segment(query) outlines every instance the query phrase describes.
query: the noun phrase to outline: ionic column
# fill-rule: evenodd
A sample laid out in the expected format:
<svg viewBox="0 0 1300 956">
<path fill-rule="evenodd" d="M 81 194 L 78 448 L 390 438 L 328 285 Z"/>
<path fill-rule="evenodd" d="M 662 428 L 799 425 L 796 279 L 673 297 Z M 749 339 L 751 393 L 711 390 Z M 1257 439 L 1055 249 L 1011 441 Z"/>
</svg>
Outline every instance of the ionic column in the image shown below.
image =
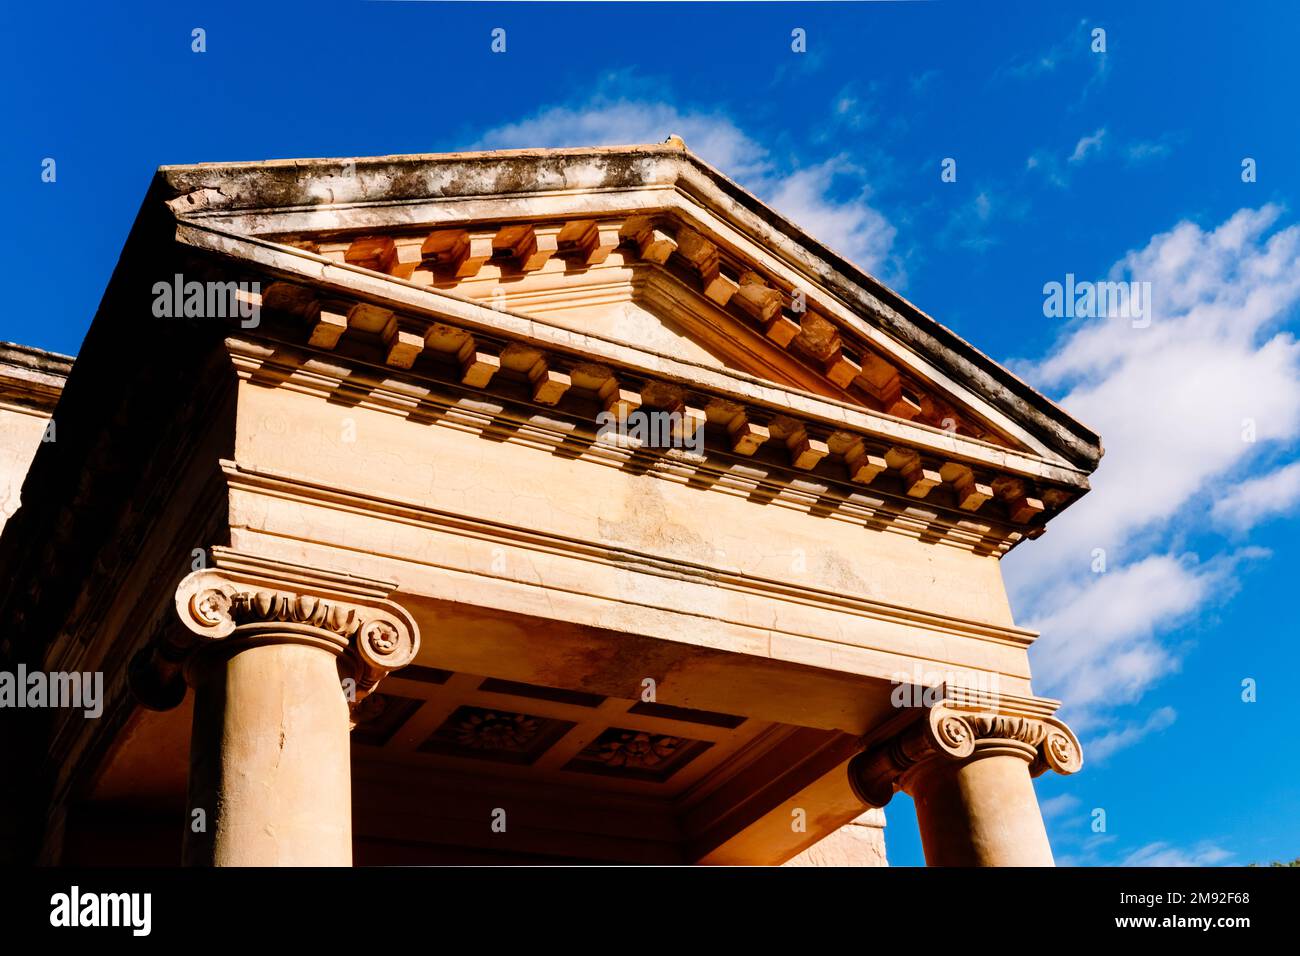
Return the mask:
<svg viewBox="0 0 1300 956">
<path fill-rule="evenodd" d="M 1053 866 L 1054 862 L 1031 779 L 1049 769 L 1068 775 L 1082 767 L 1082 751 L 1073 733 L 1059 720 L 1037 713 L 993 712 L 946 700 L 926 710 L 919 719 L 890 740 L 879 743 L 850 762 L 850 779 L 858 796 L 871 806 L 884 806 L 898 789 L 914 799 L 927 864 L 941 866 Z"/>
<path fill-rule="evenodd" d="M 152 660 L 137 663 L 133 677 L 145 690 L 167 687 L 166 671 L 179 670 L 195 693 L 183 862 L 188 865 L 343 866 L 351 865 L 350 708 L 370 693 L 384 675 L 412 661 L 418 646 L 418 630 L 412 618 L 399 606 L 361 588 L 338 586 L 347 580 L 327 573 L 315 577 L 301 569 L 282 575 L 220 569 L 196 571 L 180 582 L 175 603 L 185 631 L 152 649 Z"/>
</svg>

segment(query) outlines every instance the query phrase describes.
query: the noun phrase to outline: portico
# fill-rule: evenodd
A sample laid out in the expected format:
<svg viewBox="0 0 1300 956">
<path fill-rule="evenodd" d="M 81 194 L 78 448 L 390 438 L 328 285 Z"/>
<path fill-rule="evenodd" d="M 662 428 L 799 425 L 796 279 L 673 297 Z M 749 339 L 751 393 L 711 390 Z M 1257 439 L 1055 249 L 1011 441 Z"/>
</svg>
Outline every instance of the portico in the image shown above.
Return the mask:
<svg viewBox="0 0 1300 956">
<path fill-rule="evenodd" d="M 928 862 L 945 865 L 1051 865 L 1031 778 L 1081 768 L 1079 742 L 1032 687 L 1027 652 L 1036 635 L 1014 623 L 998 562 L 1084 493 L 1102 450 L 1096 435 L 985 356 L 670 140 L 657 146 L 166 167 L 160 170 L 55 414 L 60 441 L 38 451 L 0 546 L 0 611 L 16 624 L 4 660 L 105 675 L 105 718 L 54 714 L 26 759 L 40 781 L 30 799 L 49 808 L 35 852 L 47 862 L 118 862 L 124 833 L 146 858 L 199 865 L 328 865 L 447 862 L 786 863 L 904 791 L 915 800 Z M 238 285 L 252 314 L 165 318 L 149 309 L 151 288 L 174 278 Z M 600 419 L 639 411 L 672 416 L 671 443 L 600 431 Z M 933 689 L 897 707 L 899 683 Z"/>
</svg>

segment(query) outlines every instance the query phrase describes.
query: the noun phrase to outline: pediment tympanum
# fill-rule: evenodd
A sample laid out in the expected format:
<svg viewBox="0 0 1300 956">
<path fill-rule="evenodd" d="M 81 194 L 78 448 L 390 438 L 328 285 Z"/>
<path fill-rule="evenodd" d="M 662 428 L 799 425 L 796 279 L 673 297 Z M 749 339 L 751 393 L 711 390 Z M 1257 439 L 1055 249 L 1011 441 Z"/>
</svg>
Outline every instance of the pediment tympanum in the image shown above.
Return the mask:
<svg viewBox="0 0 1300 956">
<path fill-rule="evenodd" d="M 624 220 L 587 220 L 440 230 L 410 236 L 366 236 L 342 240 L 287 239 L 296 247 L 505 310 L 509 310 L 660 353 L 753 375 L 770 381 L 1010 447 L 1027 447 L 956 404 L 912 370 L 861 340 L 852 340 L 815 306 L 808 288 L 784 289 L 758 271 L 758 263 L 722 258 L 718 245 L 685 223 L 638 215 Z"/>
</svg>

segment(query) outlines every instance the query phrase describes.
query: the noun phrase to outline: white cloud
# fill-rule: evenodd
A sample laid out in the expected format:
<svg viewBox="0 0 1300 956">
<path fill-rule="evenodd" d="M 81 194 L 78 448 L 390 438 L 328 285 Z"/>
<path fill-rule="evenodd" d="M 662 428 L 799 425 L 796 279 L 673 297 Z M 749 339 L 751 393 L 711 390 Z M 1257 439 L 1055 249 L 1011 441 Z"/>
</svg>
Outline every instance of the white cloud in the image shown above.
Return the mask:
<svg viewBox="0 0 1300 956">
<path fill-rule="evenodd" d="M 1099 709 L 1136 700 L 1148 685 L 1176 667 L 1176 657 L 1156 638 L 1157 630 L 1177 622 L 1202 605 L 1218 576 L 1168 555 L 1154 555 L 1128 566 L 1089 576 L 1082 584 L 1062 583 L 1061 590 L 1052 594 L 1045 614 L 1028 618 L 1025 625 L 1042 632 L 1033 657 L 1036 680 L 1080 714 L 1075 720 L 1077 730 Z"/>
<path fill-rule="evenodd" d="M 879 85 L 875 83 L 868 84 L 864 89 L 859 84 L 851 83 L 843 88 L 832 101 L 831 116 L 836 129 L 827 131 L 829 139 L 842 134 L 838 127 L 859 130 L 875 125 L 879 119 L 878 99 L 880 94 Z"/>
<path fill-rule="evenodd" d="M 1077 853 L 1057 854 L 1057 866 L 1198 867 L 1232 865 L 1233 854 L 1210 841 L 1201 841 L 1189 847 L 1180 847 L 1164 841 L 1153 841 L 1134 849 L 1123 849 L 1118 846 L 1118 838 L 1111 834 L 1091 833 L 1081 840 Z M 1053 843 L 1069 842 L 1072 834 L 1065 833 L 1057 836 Z"/>
<path fill-rule="evenodd" d="M 1040 813 L 1045 821 L 1050 821 L 1062 816 L 1076 809 L 1081 804 L 1079 798 L 1071 793 L 1063 793 L 1040 802 Z"/>
<path fill-rule="evenodd" d="M 1107 834 L 1091 834 L 1083 843 L 1079 851 L 1074 853 L 1061 853 L 1059 848 L 1064 839 L 1062 835 L 1053 833 L 1052 840 L 1057 867 L 1068 868 L 1090 866 L 1114 865 L 1102 856 L 1102 852 L 1111 844 L 1116 843 L 1117 837 Z"/>
<path fill-rule="evenodd" d="M 1214 503 L 1211 514 L 1215 521 L 1239 531 L 1247 530 L 1263 520 L 1289 511 L 1300 501 L 1300 460 L 1245 481 L 1234 487 Z"/>
<path fill-rule="evenodd" d="M 982 251 L 998 244 L 1000 240 L 993 229 L 999 222 L 1023 218 L 1028 206 L 1019 200 L 1007 198 L 1011 191 L 997 188 L 982 188 L 969 200 L 957 206 L 945 225 L 934 237 L 935 244 L 940 247 L 959 246 L 968 250 Z"/>
<path fill-rule="evenodd" d="M 1099 158 L 1103 152 L 1121 155 L 1127 165 L 1134 166 L 1164 158 L 1171 153 L 1169 142 L 1177 138 L 1166 134 L 1160 141 L 1140 141 L 1126 145 L 1116 142 L 1116 138 L 1104 127 L 1078 139 L 1069 155 L 1046 148 L 1037 149 L 1026 161 L 1026 169 L 1042 176 L 1051 184 L 1061 188 L 1068 188 L 1073 167 L 1079 167 L 1089 160 Z"/>
<path fill-rule="evenodd" d="M 766 199 L 779 211 L 787 215 L 813 236 L 872 272 L 887 263 L 896 232 L 888 220 L 868 203 L 865 190 L 849 201 L 837 201 L 831 197 L 834 177 L 857 172 L 844 159 L 837 157 L 815 166 L 797 170 L 771 180 L 762 187 Z"/>
<path fill-rule="evenodd" d="M 1109 279 L 1151 282 L 1152 299 L 1150 327 L 1136 329 L 1131 319 L 1115 316 L 1083 320 L 1070 329 L 1046 357 L 1023 370 L 1038 385 L 1063 391 L 1062 405 L 1102 434 L 1107 450 L 1088 496 L 1054 521 L 1042 538 L 1013 552 L 1004 564 L 1019 611 L 1044 633 L 1034 651 L 1035 671 L 1045 690 L 1063 695 L 1068 704 L 1095 709 L 1137 699 L 1154 681 L 1176 668 L 1181 652 L 1161 631 L 1231 590 L 1239 562 L 1260 556 L 1258 549 L 1214 553 L 1202 561 L 1175 545 L 1187 518 L 1242 514 L 1266 495 L 1233 494 L 1232 478 L 1247 470 L 1264 448 L 1285 445 L 1300 436 L 1300 343 L 1281 326 L 1300 302 L 1300 225 L 1276 229 L 1280 209 L 1268 207 L 1242 210 L 1212 230 L 1185 221 L 1124 257 L 1111 271 Z M 1092 573 L 1097 548 L 1105 552 L 1106 573 Z M 1243 422 L 1254 422 L 1255 442 L 1243 441 Z"/>
<path fill-rule="evenodd" d="M 1093 763 L 1103 761 L 1118 751 L 1135 744 L 1150 734 L 1167 729 L 1176 721 L 1177 714 L 1173 707 L 1166 707 L 1157 708 L 1142 724 L 1131 724 L 1121 729 L 1112 731 L 1094 739 L 1085 742 L 1085 752 Z"/>
<path fill-rule="evenodd" d="M 1068 37 L 1059 41 L 1043 52 L 1017 58 L 997 71 L 995 78 L 1007 77 L 1019 80 L 1030 79 L 1054 72 L 1061 63 L 1079 57 L 1085 49 L 1083 35 L 1079 29 L 1074 29 Z"/>
<path fill-rule="evenodd" d="M 1065 189 L 1069 184 L 1069 180 L 1057 155 L 1047 149 L 1041 149 L 1030 155 L 1026 163 L 1026 169 L 1030 171 L 1036 171 L 1045 177 L 1050 184 Z"/>
<path fill-rule="evenodd" d="M 1031 80 L 1040 81 L 1057 71 L 1063 64 L 1087 64 L 1089 73 L 1078 98 L 1072 108 L 1080 106 L 1092 90 L 1104 83 L 1108 73 L 1108 53 L 1093 50 L 1092 25 L 1085 19 L 1076 24 L 1069 34 L 1043 52 L 1016 59 L 997 70 L 993 79 Z"/>
<path fill-rule="evenodd" d="M 1068 161 L 1072 164 L 1078 164 L 1084 161 L 1090 153 L 1100 152 L 1106 135 L 1106 128 L 1100 128 L 1092 134 L 1081 137 L 1077 142 L 1073 151 Z"/>
<path fill-rule="evenodd" d="M 906 280 L 891 250 L 897 231 L 884 215 L 871 205 L 864 171 L 841 156 L 832 156 L 815 165 L 782 164 L 723 113 L 680 109 L 667 102 L 613 98 L 600 94 L 583 104 L 550 106 L 526 119 L 497 127 L 484 134 L 477 145 L 488 148 L 620 145 L 662 142 L 670 133 L 680 135 L 693 152 L 745 186 L 812 235 L 859 266 L 898 286 Z M 842 105 L 850 113 L 857 108 L 856 101 Z"/>
<path fill-rule="evenodd" d="M 936 69 L 930 69 L 918 74 L 913 74 L 909 79 L 909 85 L 913 95 L 920 96 L 924 95 L 937 79 L 940 75 L 940 71 Z"/>
<path fill-rule="evenodd" d="M 1168 156 L 1172 150 L 1168 142 L 1161 141 L 1141 141 L 1133 143 L 1125 149 L 1125 155 L 1129 165 L 1134 165 Z"/>
<path fill-rule="evenodd" d="M 628 145 L 661 142 L 673 132 L 682 137 L 694 152 L 729 175 L 741 178 L 770 176 L 772 167 L 766 150 L 746 135 L 727 117 L 719 113 L 682 112 L 669 103 L 637 100 L 613 100 L 600 96 L 582 106 L 557 105 L 544 108 L 530 118 L 496 127 L 483 134 L 477 145 L 487 148 L 507 148 Z"/>
<path fill-rule="evenodd" d="M 1108 452 L 1093 480 L 1094 491 L 1058 519 L 1033 549 L 1034 563 L 1050 576 L 1064 564 L 1086 564 L 1092 547 L 1119 549 L 1139 530 L 1166 522 L 1194 500 L 1204 508 L 1229 489 L 1220 480 L 1263 446 L 1300 437 L 1300 347 L 1290 332 L 1276 328 L 1300 303 L 1300 225 L 1265 234 L 1278 217 L 1278 209 L 1242 210 L 1210 232 L 1186 221 L 1127 256 L 1111 272 L 1110 278 L 1151 282 L 1151 326 L 1139 329 L 1121 315 L 1084 320 L 1043 359 L 1025 371 L 1042 386 L 1066 386 L 1063 405 L 1102 434 Z M 1243 422 L 1254 421 L 1255 442 L 1243 441 Z"/>
<path fill-rule="evenodd" d="M 1232 857 L 1231 853 L 1209 842 L 1202 842 L 1189 849 L 1184 849 L 1162 842 L 1152 842 L 1128 854 L 1118 865 L 1129 867 L 1204 867 L 1224 864 Z"/>
</svg>

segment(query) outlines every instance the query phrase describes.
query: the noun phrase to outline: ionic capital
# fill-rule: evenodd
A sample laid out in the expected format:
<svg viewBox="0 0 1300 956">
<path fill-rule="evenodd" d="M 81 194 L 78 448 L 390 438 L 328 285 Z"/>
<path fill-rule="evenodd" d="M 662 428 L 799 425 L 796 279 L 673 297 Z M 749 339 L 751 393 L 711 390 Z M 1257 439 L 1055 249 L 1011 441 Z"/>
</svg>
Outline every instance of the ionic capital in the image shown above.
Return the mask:
<svg viewBox="0 0 1300 956">
<path fill-rule="evenodd" d="M 918 718 L 888 739 L 875 742 L 849 763 L 850 782 L 857 796 L 870 806 L 884 807 L 897 790 L 907 790 L 911 781 L 934 761 L 960 762 L 994 756 L 1015 756 L 1026 761 L 1033 777 L 1050 770 L 1063 774 L 1073 774 L 1083 767 L 1082 749 L 1076 736 L 1064 723 L 1049 714 L 1056 703 L 1017 698 L 993 698 L 989 700 L 971 700 L 962 695 L 947 698 L 922 711 Z"/>
<path fill-rule="evenodd" d="M 418 624 L 404 608 L 385 597 L 394 586 L 330 572 L 257 560 L 222 549 L 215 549 L 219 567 L 194 571 L 181 581 L 175 593 L 175 608 L 182 627 L 165 629 L 132 663 L 132 684 L 143 703 L 161 710 L 177 705 L 184 696 L 184 684 L 196 663 L 214 654 L 230 654 L 257 645 L 294 643 L 319 647 L 338 656 L 340 677 L 351 680 L 349 699 L 354 706 L 372 692 L 384 676 L 413 662 L 419 646 Z"/>
</svg>

